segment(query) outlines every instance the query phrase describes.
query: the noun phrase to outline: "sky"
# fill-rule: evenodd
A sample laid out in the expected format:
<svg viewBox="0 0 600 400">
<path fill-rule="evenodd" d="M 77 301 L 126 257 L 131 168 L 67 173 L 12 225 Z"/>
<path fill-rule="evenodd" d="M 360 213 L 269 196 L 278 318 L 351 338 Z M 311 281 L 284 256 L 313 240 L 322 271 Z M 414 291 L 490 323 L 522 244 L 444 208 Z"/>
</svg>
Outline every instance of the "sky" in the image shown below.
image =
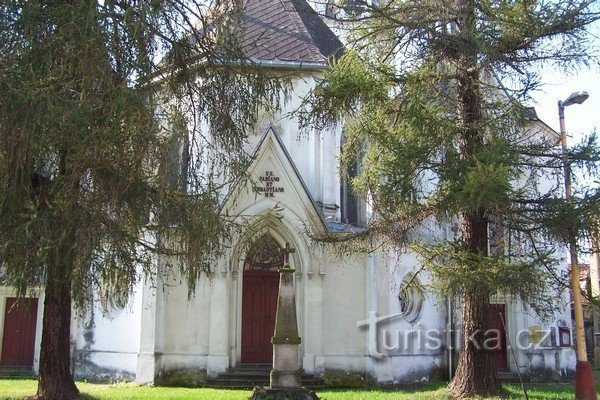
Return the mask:
<svg viewBox="0 0 600 400">
<path fill-rule="evenodd" d="M 567 133 L 573 137 L 570 141 L 579 139 L 584 134 L 600 129 L 600 71 L 598 65 L 568 75 L 548 69 L 544 73 L 544 86 L 542 90 L 538 90 L 533 96 L 535 101 L 534 105 L 541 120 L 558 132 L 559 131 L 558 108 L 557 104 L 559 100 L 565 100 L 572 92 L 587 91 L 590 97 L 583 103 L 572 105 L 565 108 L 565 120 Z"/>
<path fill-rule="evenodd" d="M 567 133 L 570 137 L 569 143 L 574 143 L 596 129 L 600 135 L 600 22 L 596 22 L 590 29 L 590 49 L 599 56 L 594 65 L 566 74 L 559 70 L 548 67 L 543 71 L 542 78 L 543 85 L 542 89 L 532 93 L 534 100 L 533 104 L 541 120 L 558 132 L 559 131 L 558 108 L 557 104 L 559 100 L 564 100 L 573 92 L 585 91 L 589 92 L 589 98 L 580 105 L 576 104 L 565 108 L 565 120 Z"/>
<path fill-rule="evenodd" d="M 534 102 L 530 105 L 535 107 L 540 119 L 556 131 L 559 132 L 558 105 L 559 100 L 565 100 L 573 92 L 585 91 L 589 92 L 589 97 L 584 103 L 571 105 L 565 108 L 565 123 L 568 136 L 568 143 L 573 144 L 579 141 L 584 137 L 595 130 L 600 136 L 600 56 L 595 64 L 577 71 L 566 74 L 561 71 L 548 67 L 543 71 L 542 88 L 532 94 Z M 600 48 L 600 23 L 595 23 L 590 30 L 591 38 L 590 48 Z M 583 187 L 593 185 L 590 179 L 579 179 L 577 184 Z M 589 262 L 589 256 L 581 255 L 581 259 L 585 262 Z"/>
<path fill-rule="evenodd" d="M 535 107 L 539 118 L 556 131 L 559 132 L 558 106 L 558 100 L 566 100 L 569 95 L 574 92 L 587 91 L 590 97 L 582 104 L 574 104 L 565 108 L 565 122 L 568 140 L 568 145 L 573 145 L 594 131 L 600 136 L 600 57 L 595 65 L 567 74 L 547 67 L 543 72 L 543 88 L 531 94 L 534 101 L 531 105 Z M 577 177 L 574 181 L 574 190 L 579 193 L 587 188 L 597 187 L 600 183 L 598 179 L 589 176 L 583 176 L 576 172 Z M 596 24 L 594 45 L 600 47 L 600 23 Z"/>
</svg>

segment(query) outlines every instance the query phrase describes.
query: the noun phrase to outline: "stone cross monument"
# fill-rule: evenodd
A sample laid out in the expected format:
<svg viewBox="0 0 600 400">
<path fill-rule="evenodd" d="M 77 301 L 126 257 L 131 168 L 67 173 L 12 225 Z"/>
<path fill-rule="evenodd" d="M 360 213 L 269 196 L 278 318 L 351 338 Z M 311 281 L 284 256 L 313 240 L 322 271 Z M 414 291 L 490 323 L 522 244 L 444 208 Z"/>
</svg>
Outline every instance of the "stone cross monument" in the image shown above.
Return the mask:
<svg viewBox="0 0 600 400">
<path fill-rule="evenodd" d="M 284 266 L 279 269 L 280 277 L 274 334 L 272 338 L 273 348 L 273 369 L 270 375 L 270 386 L 266 388 L 255 388 L 251 399 L 266 398 L 277 400 L 283 399 L 306 400 L 315 400 L 319 399 L 314 393 L 301 386 L 301 373 L 299 369 L 299 346 L 301 339 L 298 334 L 293 276 L 295 270 L 289 266 L 289 254 L 295 251 L 287 242 L 284 250 Z"/>
</svg>

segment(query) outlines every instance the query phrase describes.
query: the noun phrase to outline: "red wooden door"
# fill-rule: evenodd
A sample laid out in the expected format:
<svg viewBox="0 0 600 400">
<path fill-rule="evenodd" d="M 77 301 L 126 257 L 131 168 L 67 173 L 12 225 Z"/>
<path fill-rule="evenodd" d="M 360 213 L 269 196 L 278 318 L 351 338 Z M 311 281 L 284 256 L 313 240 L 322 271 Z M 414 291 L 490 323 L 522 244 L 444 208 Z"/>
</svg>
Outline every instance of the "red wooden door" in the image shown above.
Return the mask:
<svg viewBox="0 0 600 400">
<path fill-rule="evenodd" d="M 262 270 L 244 270 L 242 293 L 242 342 L 241 363 L 272 363 L 272 345 L 271 340 L 274 330 L 279 279 L 279 273 L 275 271 Z"/>
<path fill-rule="evenodd" d="M 4 319 L 4 324 L 2 350 L 0 365 L 15 366 L 32 366 L 34 355 L 37 314 L 38 298 L 21 299 L 18 303 L 16 298 L 7 298 Z"/>
<path fill-rule="evenodd" d="M 493 350 L 493 354 L 497 370 L 503 370 L 508 369 L 507 347 L 506 332 L 505 326 L 506 320 L 505 304 L 489 304 L 490 316 L 490 323 L 491 329 L 496 330 L 499 332 L 500 341 L 497 347 Z"/>
</svg>

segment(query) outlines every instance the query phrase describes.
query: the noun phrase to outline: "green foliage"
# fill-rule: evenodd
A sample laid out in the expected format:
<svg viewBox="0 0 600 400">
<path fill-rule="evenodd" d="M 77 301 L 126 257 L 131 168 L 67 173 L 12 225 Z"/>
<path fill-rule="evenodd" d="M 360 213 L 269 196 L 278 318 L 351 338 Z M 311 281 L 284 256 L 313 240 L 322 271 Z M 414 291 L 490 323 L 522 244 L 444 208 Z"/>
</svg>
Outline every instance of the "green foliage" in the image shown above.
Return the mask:
<svg viewBox="0 0 600 400">
<path fill-rule="evenodd" d="M 473 166 L 467 169 L 464 182 L 458 194 L 458 198 L 471 205 L 472 210 L 483 209 L 490 210 L 497 204 L 505 200 L 511 187 L 510 180 L 515 177 L 510 174 L 509 168 L 503 164 L 495 164 L 487 162 L 475 161 Z"/>
<path fill-rule="evenodd" d="M 116 281 L 116 287 L 130 289 L 144 273 L 154 275 L 153 256 L 161 253 L 176 261 L 192 290 L 200 274 L 211 273 L 211 256 L 219 252 L 221 239 L 231 226 L 219 214 L 221 190 L 229 184 L 246 161 L 241 147 L 256 121 L 258 109 L 276 105 L 282 84 L 254 65 L 240 63 L 242 53 L 230 23 L 234 23 L 237 8 L 227 2 L 159 1 L 92 1 L 50 2 L 7 0 L 0 5 L 0 134 L 0 255 L 8 284 L 14 286 L 20 296 L 43 280 L 53 279 L 68 284 L 78 305 L 87 301 L 93 285 L 100 281 Z"/>
<path fill-rule="evenodd" d="M 384 75 L 377 70 L 371 68 L 363 62 L 356 52 L 348 52 L 333 62 L 333 67 L 327 75 L 327 80 L 316 89 L 315 101 L 312 105 L 315 113 L 323 116 L 321 120 L 324 126 L 328 123 L 336 123 L 342 116 L 344 112 L 356 113 L 361 105 L 366 104 L 385 102 L 388 98 L 388 92 L 391 88 Z"/>
<path fill-rule="evenodd" d="M 410 247 L 424 260 L 424 266 L 433 276 L 435 283 L 429 287 L 436 293 L 442 295 L 459 295 L 474 287 L 486 288 L 492 293 L 500 293 L 506 296 L 520 299 L 527 304 L 540 316 L 544 318 L 551 318 L 555 307 L 557 293 L 561 293 L 564 289 L 560 284 L 560 280 L 566 280 L 567 276 L 557 275 L 554 271 L 554 261 L 549 253 L 545 253 L 535 256 L 521 257 L 513 260 L 502 255 L 488 256 L 465 252 L 457 243 L 443 245 L 432 246 L 422 245 L 414 245 Z"/>
<path fill-rule="evenodd" d="M 435 287 L 442 293 L 463 294 L 473 290 L 489 294 L 505 292 L 541 309 L 550 304 L 551 294 L 562 278 L 552 272 L 573 232 L 588 238 L 597 228 L 596 216 L 600 211 L 597 186 L 589 188 L 575 202 L 565 202 L 562 181 L 563 157 L 557 135 L 534 118 L 522 104 L 539 81 L 537 67 L 549 62 L 568 68 L 593 61 L 587 40 L 587 27 L 600 17 L 590 0 L 576 0 L 565 2 L 514 0 L 419 1 L 415 0 L 390 0 L 372 5 L 361 1 L 365 13 L 349 18 L 351 44 L 348 49 L 310 96 L 301 115 L 304 126 L 344 124 L 345 146 L 341 161 L 344 166 L 360 160 L 359 175 L 353 182 L 353 190 L 372 206 L 374 218 L 363 234 L 415 249 L 436 279 Z M 581 168 L 597 181 L 599 150 L 594 134 L 582 144 L 573 147 L 566 156 L 572 166 Z M 425 243 L 418 233 L 435 222 L 447 227 L 458 220 L 460 229 L 444 238 Z"/>
</svg>

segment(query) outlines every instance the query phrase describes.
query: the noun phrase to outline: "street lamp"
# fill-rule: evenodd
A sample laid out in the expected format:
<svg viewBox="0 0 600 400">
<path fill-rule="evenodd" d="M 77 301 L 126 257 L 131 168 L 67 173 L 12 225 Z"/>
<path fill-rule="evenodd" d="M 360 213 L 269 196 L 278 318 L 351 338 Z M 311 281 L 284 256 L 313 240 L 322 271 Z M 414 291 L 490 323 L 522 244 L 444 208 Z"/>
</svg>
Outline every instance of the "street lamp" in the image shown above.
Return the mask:
<svg viewBox="0 0 600 400">
<path fill-rule="evenodd" d="M 592 369 L 587 357 L 580 284 L 579 280 L 580 274 L 580 267 L 578 262 L 576 233 L 570 226 L 568 239 L 571 268 L 571 286 L 573 301 L 573 309 L 575 320 L 575 333 L 577 358 L 575 382 L 575 398 L 578 400 L 597 400 Z M 571 170 L 568 158 L 564 111 L 565 107 L 575 104 L 582 104 L 589 96 L 588 92 L 574 92 L 564 101 L 559 101 L 558 105 L 560 128 L 560 138 L 562 150 L 566 201 L 573 202 L 573 196 L 571 184 Z"/>
</svg>

